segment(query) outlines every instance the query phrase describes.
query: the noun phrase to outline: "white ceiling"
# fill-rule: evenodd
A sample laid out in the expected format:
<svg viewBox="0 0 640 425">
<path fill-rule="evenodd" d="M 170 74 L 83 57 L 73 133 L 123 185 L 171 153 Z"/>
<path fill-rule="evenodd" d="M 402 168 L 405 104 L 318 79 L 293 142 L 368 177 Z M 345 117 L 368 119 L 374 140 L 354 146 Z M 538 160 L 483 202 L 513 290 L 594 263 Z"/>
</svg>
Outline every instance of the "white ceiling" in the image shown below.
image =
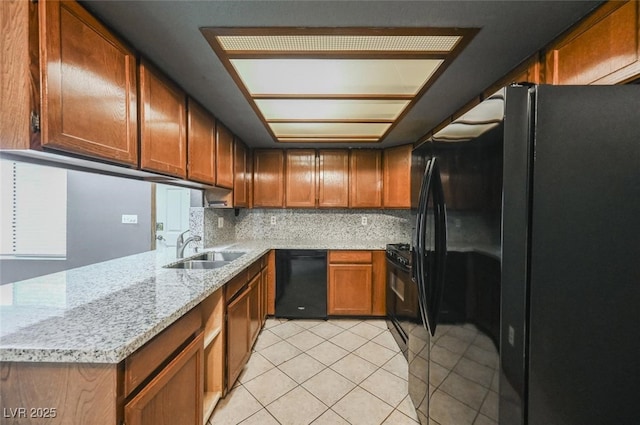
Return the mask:
<svg viewBox="0 0 640 425">
<path fill-rule="evenodd" d="M 276 144 L 242 93 L 217 57 L 200 31 L 201 27 L 415 27 L 480 28 L 479 32 L 468 46 L 452 63 L 422 98 L 378 146 L 383 147 L 414 142 L 453 113 L 602 2 L 598 1 L 435 1 L 309 1 L 179 0 L 150 1 L 144 0 L 89 0 L 82 3 L 163 70 L 245 142 L 252 147 L 295 147 L 295 143 Z M 322 147 L 349 146 L 323 143 Z"/>
</svg>

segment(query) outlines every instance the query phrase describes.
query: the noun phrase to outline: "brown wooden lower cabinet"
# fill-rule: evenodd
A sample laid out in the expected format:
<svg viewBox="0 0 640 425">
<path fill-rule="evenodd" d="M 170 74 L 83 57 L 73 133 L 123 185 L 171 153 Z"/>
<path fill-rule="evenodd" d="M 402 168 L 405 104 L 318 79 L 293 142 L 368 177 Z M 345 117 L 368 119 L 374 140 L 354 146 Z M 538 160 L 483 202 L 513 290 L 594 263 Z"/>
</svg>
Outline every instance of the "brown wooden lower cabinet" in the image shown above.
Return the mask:
<svg viewBox="0 0 640 425">
<path fill-rule="evenodd" d="M 328 311 L 328 315 L 370 315 L 372 306 L 372 264 L 329 264 Z"/>
<path fill-rule="evenodd" d="M 117 401 L 118 397 L 118 365 L 112 364 L 50 363 L 22 362 L 0 362 L 0 397 L 2 409 L 6 409 L 2 413 L 13 417 L 0 417 L 3 425 L 45 424 L 50 425 L 85 424 L 100 425 L 119 425 Z M 31 418 L 32 414 L 40 417 Z"/>
<path fill-rule="evenodd" d="M 328 257 L 328 264 L 327 315 L 352 316 L 383 316 L 387 313 L 385 301 L 386 295 L 386 267 L 384 251 L 330 251 Z"/>
<path fill-rule="evenodd" d="M 220 398 L 222 397 L 224 390 L 225 358 L 225 340 L 224 313 L 226 307 L 224 297 L 224 288 L 221 288 L 209 296 L 201 303 L 202 321 L 204 324 L 204 386 L 203 409 L 203 423 L 207 422 Z"/>
<path fill-rule="evenodd" d="M 126 425 L 162 425 L 188 424 L 201 425 L 203 420 L 202 411 L 203 383 L 203 336 L 202 332 L 125 406 L 124 413 Z"/>
<path fill-rule="evenodd" d="M 261 305 L 260 298 L 260 293 L 261 275 L 259 272 L 251 281 L 249 285 L 249 347 L 252 347 L 257 338 L 262 326 L 262 322 L 260 316 Z"/>
<path fill-rule="evenodd" d="M 268 274 L 266 255 L 246 268 L 246 273 L 242 273 L 226 285 L 228 290 L 227 298 L 232 301 L 227 304 L 227 320 L 226 325 L 227 345 L 226 372 L 227 378 L 226 387 L 227 391 L 231 389 L 249 358 L 254 344 L 259 334 L 266 315 L 263 298 L 266 294 L 266 281 L 262 278 Z"/>
<path fill-rule="evenodd" d="M 261 310 L 262 326 L 264 326 L 268 313 L 268 292 L 269 294 L 268 286 L 269 278 L 268 271 L 268 267 L 265 266 L 261 272 Z"/>
<path fill-rule="evenodd" d="M 227 305 L 227 390 L 232 387 L 239 375 L 250 354 L 249 339 L 249 292 L 246 288 L 237 298 Z"/>
</svg>

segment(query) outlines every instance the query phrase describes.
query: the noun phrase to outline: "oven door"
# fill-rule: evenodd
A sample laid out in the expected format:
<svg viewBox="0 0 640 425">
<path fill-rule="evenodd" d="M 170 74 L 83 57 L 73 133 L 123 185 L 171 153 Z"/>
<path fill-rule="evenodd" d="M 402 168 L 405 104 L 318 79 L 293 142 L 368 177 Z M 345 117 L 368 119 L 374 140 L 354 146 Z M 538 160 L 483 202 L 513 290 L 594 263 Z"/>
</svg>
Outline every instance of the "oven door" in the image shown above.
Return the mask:
<svg viewBox="0 0 640 425">
<path fill-rule="evenodd" d="M 418 300 L 418 289 L 416 283 L 412 281 L 409 269 L 397 264 L 387 258 L 387 323 L 389 329 L 405 357 L 408 358 L 408 347 L 407 343 L 408 337 L 413 327 L 420 324 L 420 314 Z"/>
</svg>

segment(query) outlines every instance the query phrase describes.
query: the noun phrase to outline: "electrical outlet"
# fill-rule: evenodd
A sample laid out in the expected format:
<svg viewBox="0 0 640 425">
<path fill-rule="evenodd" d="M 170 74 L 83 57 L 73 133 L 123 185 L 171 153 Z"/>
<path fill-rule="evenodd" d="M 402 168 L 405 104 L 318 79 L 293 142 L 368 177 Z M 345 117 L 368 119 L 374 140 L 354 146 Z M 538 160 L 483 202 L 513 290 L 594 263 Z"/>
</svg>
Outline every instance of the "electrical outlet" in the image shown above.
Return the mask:
<svg viewBox="0 0 640 425">
<path fill-rule="evenodd" d="M 364 227 L 365 226 L 368 224 L 368 220 L 367 216 L 362 216 L 361 219 L 361 223 Z"/>
<path fill-rule="evenodd" d="M 271 216 L 270 220 L 270 224 L 272 225 L 276 225 L 276 216 Z"/>
<path fill-rule="evenodd" d="M 122 214 L 121 221 L 122 224 L 137 224 L 138 222 L 138 215 L 134 215 Z"/>
<path fill-rule="evenodd" d="M 218 228 L 223 228 L 224 224 L 224 218 L 222 217 L 218 217 Z"/>
</svg>

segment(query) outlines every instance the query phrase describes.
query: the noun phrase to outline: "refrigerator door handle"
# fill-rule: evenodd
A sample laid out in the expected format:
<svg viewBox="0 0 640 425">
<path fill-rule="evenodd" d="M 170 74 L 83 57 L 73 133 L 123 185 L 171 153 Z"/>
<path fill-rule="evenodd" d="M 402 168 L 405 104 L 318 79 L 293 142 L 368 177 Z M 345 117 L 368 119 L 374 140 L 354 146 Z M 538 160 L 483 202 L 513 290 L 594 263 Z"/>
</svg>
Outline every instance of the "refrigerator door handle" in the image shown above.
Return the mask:
<svg viewBox="0 0 640 425">
<path fill-rule="evenodd" d="M 418 301 L 420 313 L 423 321 L 423 326 L 429 330 L 429 309 L 427 289 L 427 282 L 424 278 L 427 270 L 426 261 L 427 247 L 425 246 L 426 238 L 427 214 L 429 196 L 432 190 L 433 168 L 436 158 L 432 158 L 427 164 L 423 177 L 420 194 L 416 227 L 417 236 L 416 240 L 417 246 L 415 251 L 414 262 L 415 266 L 414 279 L 418 287 Z M 432 280 L 430 273 L 426 278 Z"/>
<path fill-rule="evenodd" d="M 417 215 L 416 220 L 415 240 L 417 245 L 414 254 L 414 264 L 417 266 L 412 268 L 412 278 L 418 285 L 419 289 L 422 289 L 424 282 L 424 268 L 425 246 L 424 246 L 426 218 L 426 212 L 428 205 L 428 195 L 430 190 L 432 166 L 433 161 L 429 160 L 426 166 L 421 183 Z"/>
<path fill-rule="evenodd" d="M 444 291 L 447 248 L 447 233 L 446 206 L 444 198 L 444 193 L 437 163 L 434 163 L 433 180 L 433 198 L 435 221 L 434 225 L 435 237 L 435 259 L 434 274 L 430 283 L 433 285 L 431 304 L 429 305 L 431 316 L 429 321 L 431 334 L 435 335 L 442 296 Z"/>
</svg>

